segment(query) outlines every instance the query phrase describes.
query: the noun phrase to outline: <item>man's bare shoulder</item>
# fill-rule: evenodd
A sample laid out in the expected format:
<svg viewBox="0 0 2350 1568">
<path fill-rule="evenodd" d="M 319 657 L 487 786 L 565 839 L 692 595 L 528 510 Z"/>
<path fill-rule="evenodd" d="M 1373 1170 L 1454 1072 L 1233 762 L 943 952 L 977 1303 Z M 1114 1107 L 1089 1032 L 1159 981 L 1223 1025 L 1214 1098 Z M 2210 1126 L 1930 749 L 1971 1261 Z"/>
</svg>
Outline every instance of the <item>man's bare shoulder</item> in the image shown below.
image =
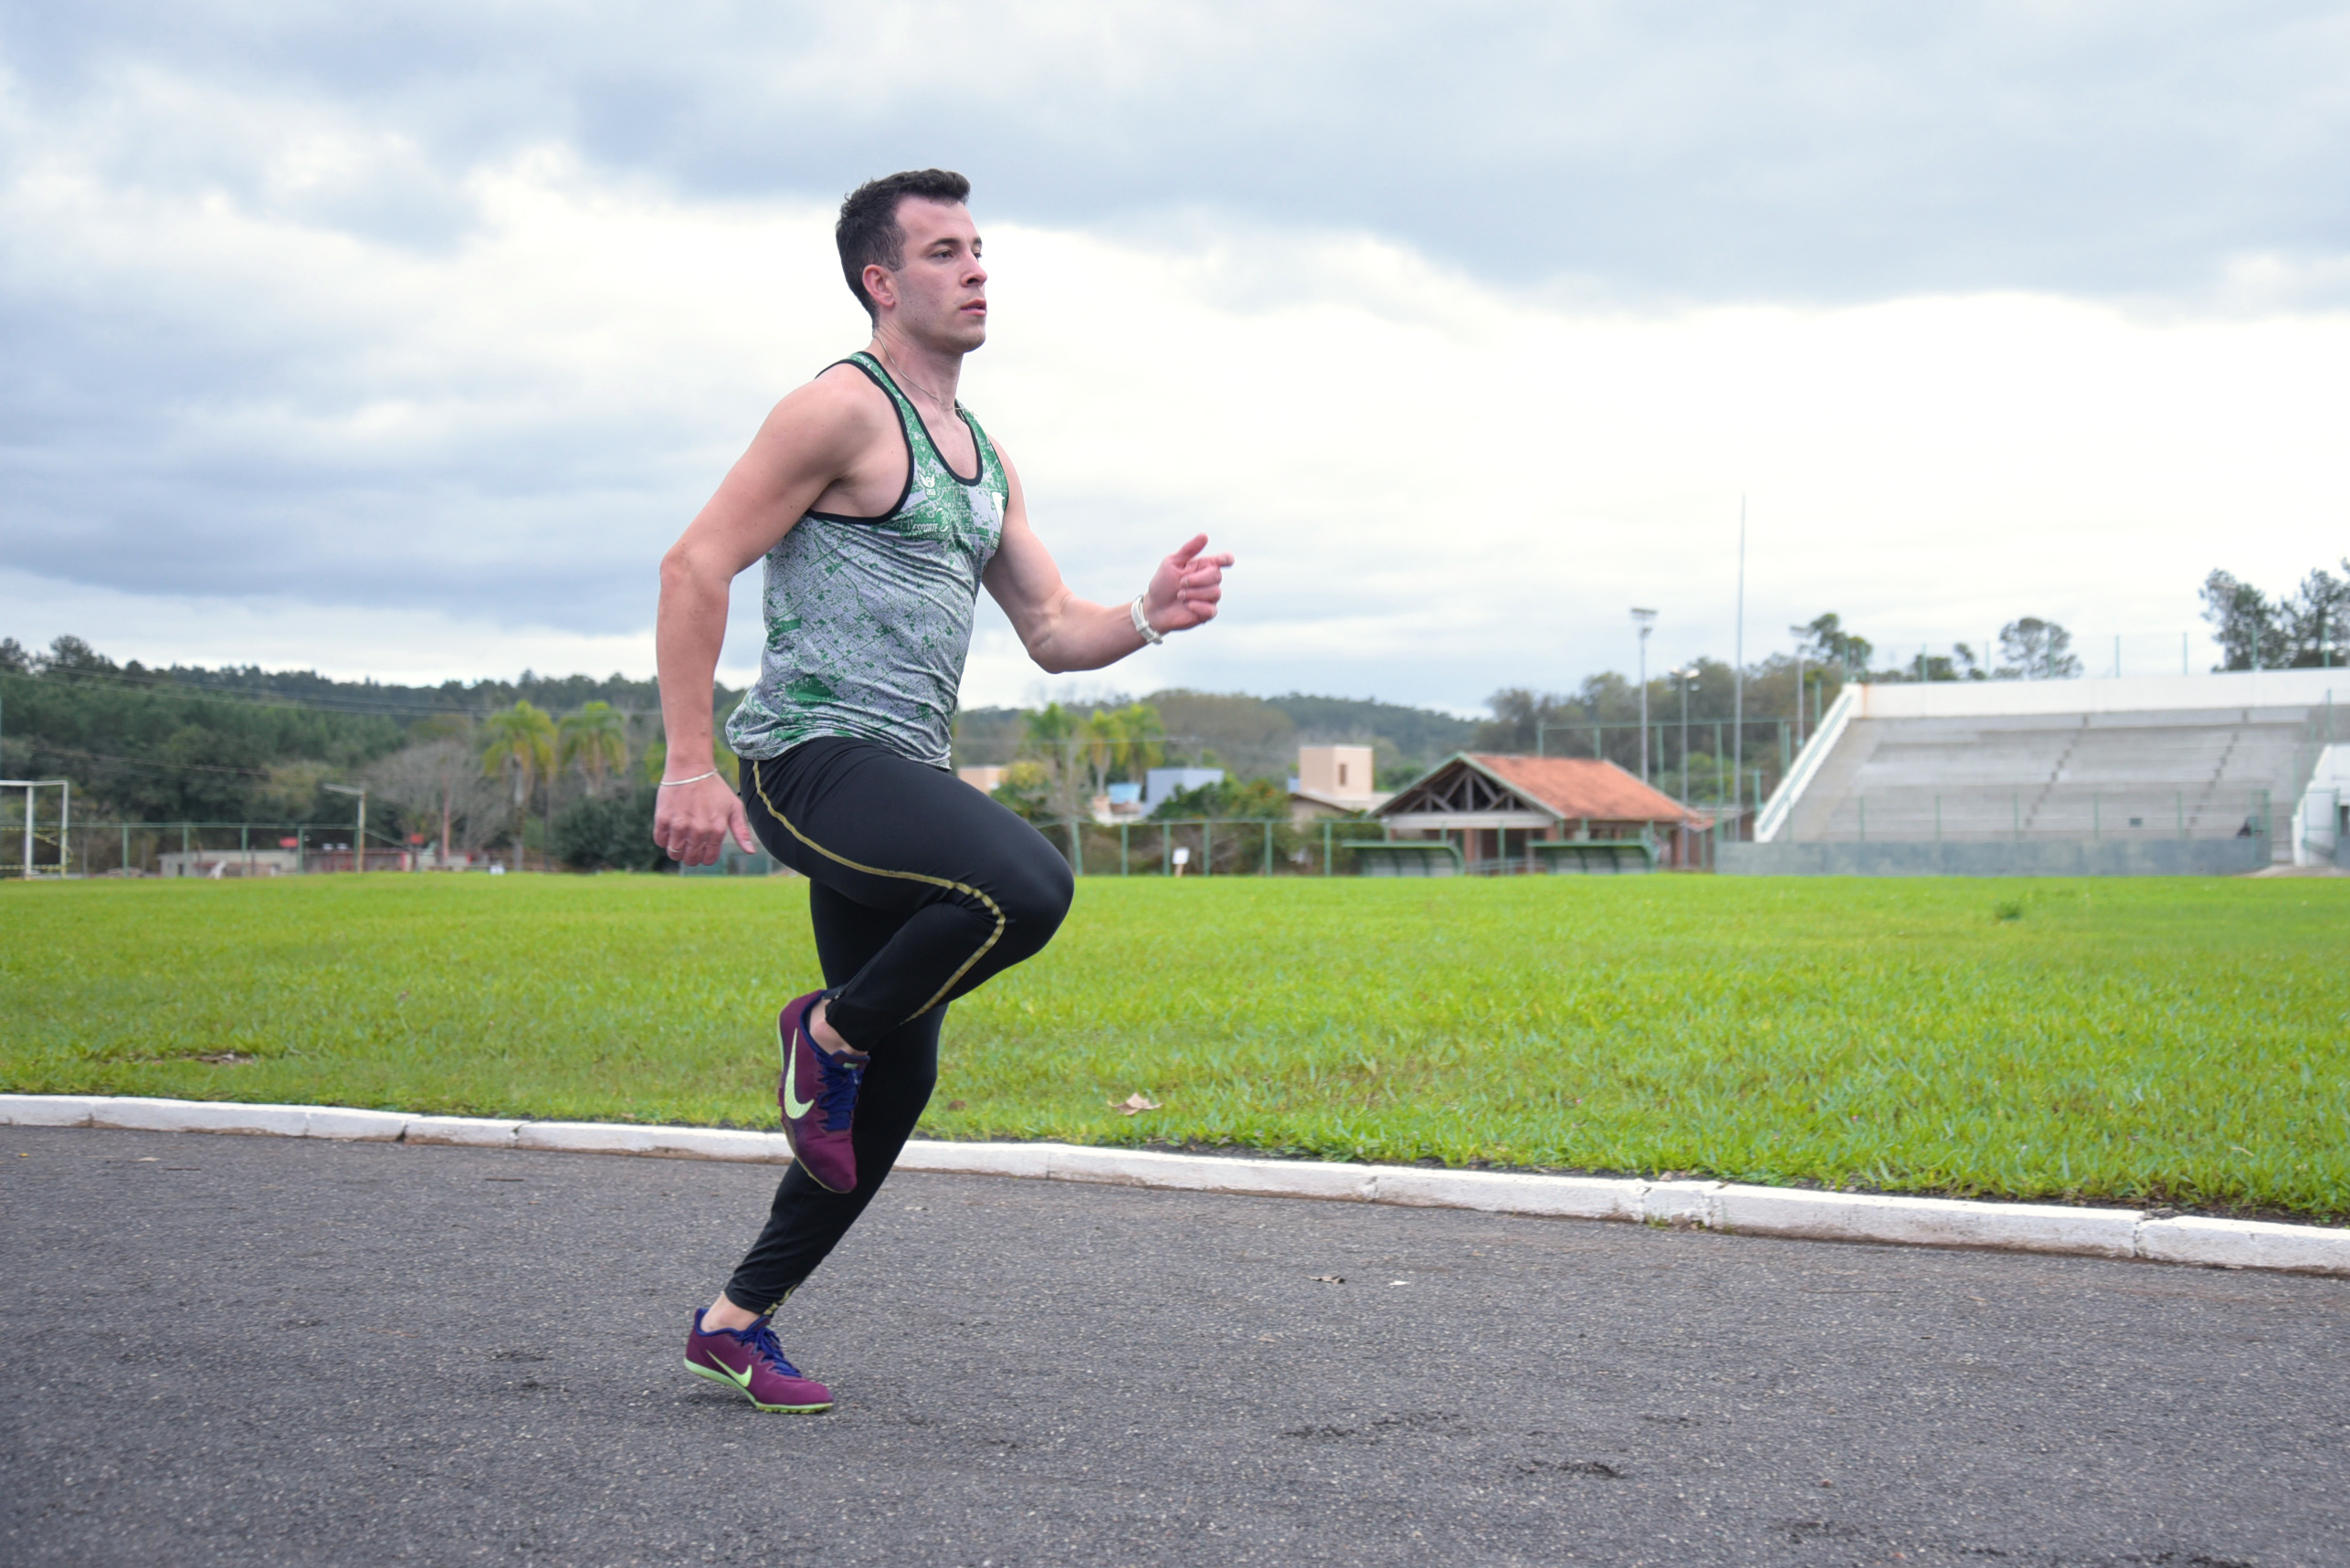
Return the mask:
<svg viewBox="0 0 2350 1568">
<path fill-rule="evenodd" d="M 810 417 L 830 420 L 847 420 L 868 426 L 896 424 L 893 405 L 885 393 L 857 365 L 844 362 L 830 366 L 808 382 L 787 395 L 777 406 L 806 410 Z"/>
<path fill-rule="evenodd" d="M 853 364 L 838 363 L 785 395 L 770 412 L 762 432 L 764 437 L 824 447 L 852 449 L 896 429 L 895 413 L 886 395 Z"/>
</svg>

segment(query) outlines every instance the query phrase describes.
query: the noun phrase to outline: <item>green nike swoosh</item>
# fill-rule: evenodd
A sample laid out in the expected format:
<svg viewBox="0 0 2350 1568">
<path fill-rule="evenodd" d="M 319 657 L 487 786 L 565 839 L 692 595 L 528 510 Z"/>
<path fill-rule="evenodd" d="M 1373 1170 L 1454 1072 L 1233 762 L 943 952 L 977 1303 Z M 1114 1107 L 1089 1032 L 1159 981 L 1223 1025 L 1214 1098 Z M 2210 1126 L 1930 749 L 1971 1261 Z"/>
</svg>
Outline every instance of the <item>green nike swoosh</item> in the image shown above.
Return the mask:
<svg viewBox="0 0 2350 1568">
<path fill-rule="evenodd" d="M 753 1375 L 753 1368 L 747 1368 L 738 1373 L 722 1362 L 714 1362 L 715 1368 L 738 1386 L 747 1390 Z"/>
<path fill-rule="evenodd" d="M 807 1115 L 814 1108 L 814 1101 L 799 1098 L 795 1085 L 798 1057 L 796 1039 L 786 1035 L 786 1061 L 783 1089 L 784 1113 L 787 1121 L 795 1121 Z"/>
</svg>

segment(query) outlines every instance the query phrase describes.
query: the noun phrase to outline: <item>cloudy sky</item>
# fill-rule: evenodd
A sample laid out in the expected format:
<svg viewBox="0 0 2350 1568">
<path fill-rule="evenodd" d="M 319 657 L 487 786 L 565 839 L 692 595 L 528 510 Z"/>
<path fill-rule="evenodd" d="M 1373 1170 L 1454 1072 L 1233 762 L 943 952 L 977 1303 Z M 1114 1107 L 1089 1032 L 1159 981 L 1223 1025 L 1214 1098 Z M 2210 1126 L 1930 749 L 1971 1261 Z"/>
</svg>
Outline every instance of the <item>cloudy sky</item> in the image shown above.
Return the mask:
<svg viewBox="0 0 2350 1568">
<path fill-rule="evenodd" d="M 1471 709 L 1502 684 L 1561 687 L 1632 658 L 1628 606 L 1660 610 L 1650 665 L 1731 651 L 1741 497 L 1749 516 L 1746 652 L 1783 647 L 1786 625 L 1832 608 L 1889 651 L 1982 638 L 2022 613 L 2073 626 L 2093 668 L 2143 672 L 2209 663 L 2194 590 L 2215 565 L 2276 589 L 2350 551 L 2350 13 L 2343 4 L 1682 5 L 1498 4 L 491 4 L 4 0 L 0 45 L 0 632 L 36 645 L 69 631 L 121 658 L 292 666 L 406 679 L 552 671 L 650 673 L 653 564 L 779 395 L 864 338 L 827 232 L 840 193 L 869 174 L 935 163 L 969 174 L 994 274 L 992 342 L 967 367 L 964 399 L 1021 466 L 1037 522 L 1080 593 L 1128 597 L 1157 555 L 1196 529 L 1240 554 L 1223 621 L 1077 688 L 1309 690 Z M 966 700 L 1027 700 L 1049 689 L 986 606 Z M 741 615 L 725 668 L 745 674 L 756 639 Z"/>
</svg>

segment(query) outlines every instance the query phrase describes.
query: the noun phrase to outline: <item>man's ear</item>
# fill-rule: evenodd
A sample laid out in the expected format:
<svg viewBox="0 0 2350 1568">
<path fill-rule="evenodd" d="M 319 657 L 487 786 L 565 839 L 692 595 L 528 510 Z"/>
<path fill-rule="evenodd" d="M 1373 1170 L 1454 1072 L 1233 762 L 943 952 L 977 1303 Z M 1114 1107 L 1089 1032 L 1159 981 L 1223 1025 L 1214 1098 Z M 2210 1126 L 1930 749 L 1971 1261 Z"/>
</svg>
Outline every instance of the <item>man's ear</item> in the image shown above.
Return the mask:
<svg viewBox="0 0 2350 1568">
<path fill-rule="evenodd" d="M 889 269 L 878 263 L 869 263 L 863 270 L 861 277 L 869 296 L 878 306 L 893 307 L 897 302 L 894 292 L 894 277 Z"/>
</svg>

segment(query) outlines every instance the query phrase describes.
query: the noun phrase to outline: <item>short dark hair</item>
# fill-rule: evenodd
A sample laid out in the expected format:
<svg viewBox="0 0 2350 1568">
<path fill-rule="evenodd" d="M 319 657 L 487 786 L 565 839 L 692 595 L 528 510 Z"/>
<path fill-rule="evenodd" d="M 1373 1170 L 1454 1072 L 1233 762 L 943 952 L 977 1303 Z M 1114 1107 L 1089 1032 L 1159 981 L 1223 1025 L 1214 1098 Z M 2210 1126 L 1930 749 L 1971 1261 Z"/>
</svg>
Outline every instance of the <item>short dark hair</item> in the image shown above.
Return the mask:
<svg viewBox="0 0 2350 1568">
<path fill-rule="evenodd" d="M 847 284 L 870 317 L 878 320 L 878 308 L 864 286 L 861 274 L 867 266 L 878 264 L 893 272 L 902 268 L 904 234 L 897 216 L 901 202 L 910 197 L 950 205 L 966 202 L 971 182 L 957 173 L 933 168 L 899 173 L 869 181 L 849 194 L 843 201 L 836 228 L 837 244 Z"/>
</svg>

